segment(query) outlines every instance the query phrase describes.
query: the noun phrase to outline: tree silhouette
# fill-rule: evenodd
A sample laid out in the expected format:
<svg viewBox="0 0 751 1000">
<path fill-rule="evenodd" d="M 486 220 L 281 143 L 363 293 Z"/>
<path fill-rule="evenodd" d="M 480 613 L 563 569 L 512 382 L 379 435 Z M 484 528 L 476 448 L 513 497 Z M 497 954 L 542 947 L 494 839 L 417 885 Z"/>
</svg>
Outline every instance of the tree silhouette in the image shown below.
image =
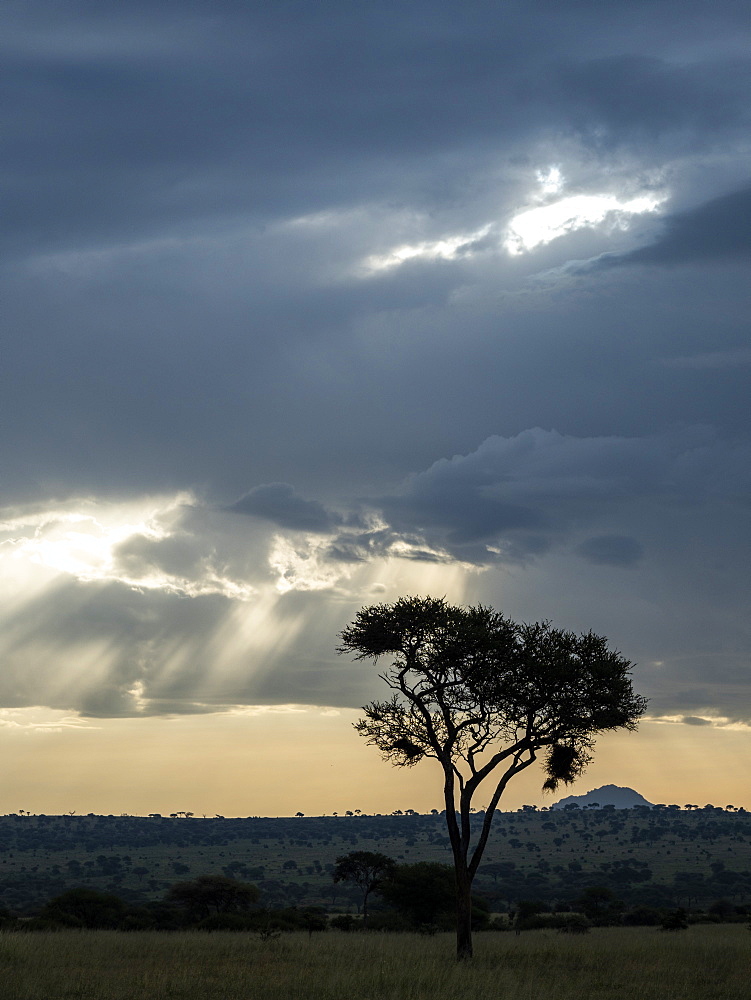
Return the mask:
<svg viewBox="0 0 751 1000">
<path fill-rule="evenodd" d="M 395 862 L 387 856 L 378 852 L 356 851 L 337 858 L 332 874 L 332 878 L 335 883 L 342 881 L 350 881 L 357 885 L 363 893 L 363 927 L 367 927 L 367 904 L 370 893 L 379 888 L 385 878 L 392 874 L 396 866 Z"/>
<path fill-rule="evenodd" d="M 49 901 L 40 912 L 40 918 L 65 926 L 93 929 L 114 928 L 120 924 L 124 916 L 126 908 L 125 903 L 115 895 L 83 887 L 69 890 Z"/>
<path fill-rule="evenodd" d="M 449 927 L 455 898 L 455 884 L 452 866 L 435 862 L 418 862 L 395 866 L 393 871 L 380 887 L 379 892 L 387 902 L 404 915 L 415 928 L 425 930 Z"/>
<path fill-rule="evenodd" d="M 172 886 L 167 893 L 167 901 L 183 907 L 200 920 L 215 913 L 235 912 L 246 909 L 258 900 L 259 890 L 254 884 L 242 883 L 221 875 L 202 875 L 192 881 L 179 883 Z"/>
<path fill-rule="evenodd" d="M 391 666 L 380 676 L 393 693 L 390 700 L 368 704 L 354 728 L 390 762 L 398 766 L 413 766 L 426 757 L 435 759 L 442 769 L 446 819 L 455 868 L 457 908 L 457 958 L 464 959 L 472 956 L 471 919 L 471 886 L 486 845 L 495 809 L 509 781 L 543 755 L 546 790 L 574 780 L 590 760 L 596 734 L 621 728 L 633 730 L 646 707 L 645 700 L 632 692 L 628 660 L 608 648 L 606 639 L 589 632 L 581 635 L 552 628 L 548 622 L 517 624 L 488 607 L 455 607 L 442 599 L 409 597 L 362 609 L 342 634 L 338 652 L 373 661 L 392 656 Z M 479 816 L 479 837 L 470 851 L 473 797 L 483 782 L 491 777 L 489 802 L 483 815 Z"/>
</svg>

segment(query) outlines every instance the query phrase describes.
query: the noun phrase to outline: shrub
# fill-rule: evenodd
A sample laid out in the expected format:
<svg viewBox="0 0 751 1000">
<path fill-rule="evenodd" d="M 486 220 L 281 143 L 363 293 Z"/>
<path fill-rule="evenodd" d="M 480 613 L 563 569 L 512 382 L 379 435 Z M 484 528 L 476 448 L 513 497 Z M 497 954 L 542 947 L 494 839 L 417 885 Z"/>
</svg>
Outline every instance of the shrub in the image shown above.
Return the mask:
<svg viewBox="0 0 751 1000">
<path fill-rule="evenodd" d="M 563 923 L 559 929 L 559 933 L 580 934 L 588 933 L 591 926 L 591 922 L 585 915 L 576 913 L 566 915 L 563 919 Z"/>
<path fill-rule="evenodd" d="M 363 923 L 351 914 L 341 914 L 334 917 L 330 920 L 329 925 L 332 929 L 350 932 L 361 929 Z"/>
<path fill-rule="evenodd" d="M 663 919 L 663 912 L 654 907 L 646 906 L 638 906 L 627 912 L 623 916 L 622 921 L 625 926 L 656 926 L 660 925 Z"/>
<path fill-rule="evenodd" d="M 62 927 L 93 929 L 110 929 L 119 927 L 124 919 L 126 908 L 125 903 L 116 896 L 85 888 L 78 888 L 67 891 L 49 901 L 40 913 L 38 919 Z"/>
<path fill-rule="evenodd" d="M 228 913 L 246 910 L 258 901 L 259 891 L 255 885 L 242 883 L 222 875 L 201 875 L 193 881 L 178 883 L 171 887 L 166 898 L 166 902 L 182 907 L 194 919 L 201 920 L 209 917 L 213 914 Z"/>
<path fill-rule="evenodd" d="M 728 900 L 723 898 L 715 901 L 708 909 L 708 914 L 715 916 L 722 921 L 726 920 L 731 917 L 736 915 L 736 907 Z"/>
<path fill-rule="evenodd" d="M 688 928 L 688 922 L 686 912 L 681 907 L 666 914 L 662 922 L 662 929 L 670 931 L 684 930 Z"/>
</svg>

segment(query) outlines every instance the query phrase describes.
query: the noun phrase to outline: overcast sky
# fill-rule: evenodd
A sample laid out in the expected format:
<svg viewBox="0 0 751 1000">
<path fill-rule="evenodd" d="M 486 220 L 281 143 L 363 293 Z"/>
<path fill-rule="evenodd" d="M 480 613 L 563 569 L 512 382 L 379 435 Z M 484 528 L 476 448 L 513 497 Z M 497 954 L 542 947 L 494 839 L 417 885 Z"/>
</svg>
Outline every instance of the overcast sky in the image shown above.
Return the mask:
<svg viewBox="0 0 751 1000">
<path fill-rule="evenodd" d="M 604 633 L 633 663 L 636 688 L 651 699 L 646 737 L 628 737 L 639 775 L 660 726 L 678 748 L 713 739 L 692 779 L 708 798 L 717 769 L 729 772 L 740 734 L 751 740 L 749 633 L 751 187 L 749 11 L 742 0 L 468 1 L 171 2 L 10 0 L 1 15 L 3 228 L 0 237 L 2 336 L 0 728 L 13 760 L 38 782 L 38 808 L 53 811 L 43 775 L 51 758 L 29 753 L 28 736 L 127 740 L 147 718 L 166 760 L 175 724 L 201 715 L 203 738 L 221 740 L 232 720 L 273 719 L 281 743 L 321 718 L 354 744 L 349 711 L 382 693 L 374 669 L 335 657 L 336 636 L 361 606 L 413 593 L 491 604 L 513 617 Z"/>
</svg>

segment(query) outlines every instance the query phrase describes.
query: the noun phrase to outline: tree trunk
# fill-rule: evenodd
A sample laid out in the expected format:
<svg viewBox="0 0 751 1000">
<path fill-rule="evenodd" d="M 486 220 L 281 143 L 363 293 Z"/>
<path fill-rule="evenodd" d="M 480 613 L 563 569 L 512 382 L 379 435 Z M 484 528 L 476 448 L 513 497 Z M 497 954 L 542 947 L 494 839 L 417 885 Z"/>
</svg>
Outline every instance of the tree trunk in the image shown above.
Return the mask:
<svg viewBox="0 0 751 1000">
<path fill-rule="evenodd" d="M 473 955 L 472 936 L 472 921 L 471 880 L 465 866 L 457 866 L 456 873 L 457 903 L 457 960 L 461 961 L 470 959 Z"/>
</svg>

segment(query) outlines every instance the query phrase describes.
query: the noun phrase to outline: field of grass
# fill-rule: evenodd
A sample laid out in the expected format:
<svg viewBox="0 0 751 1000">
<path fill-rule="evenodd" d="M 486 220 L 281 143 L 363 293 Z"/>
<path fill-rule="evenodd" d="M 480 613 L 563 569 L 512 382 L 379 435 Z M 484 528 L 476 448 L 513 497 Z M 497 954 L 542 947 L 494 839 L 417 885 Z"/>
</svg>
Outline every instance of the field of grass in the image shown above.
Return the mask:
<svg viewBox="0 0 751 1000">
<path fill-rule="evenodd" d="M 745 926 L 698 926 L 672 934 L 652 928 L 610 928 L 575 937 L 548 931 L 527 932 L 521 935 L 490 933 L 477 935 L 474 961 L 458 966 L 454 959 L 452 935 L 367 935 L 330 932 L 319 935 L 294 934 L 266 942 L 250 934 L 72 932 L 0 935 L 0 992 L 5 1000 L 242 1000 L 465 1000 L 709 1000 L 748 1000 L 751 959 L 751 934 Z"/>
</svg>

